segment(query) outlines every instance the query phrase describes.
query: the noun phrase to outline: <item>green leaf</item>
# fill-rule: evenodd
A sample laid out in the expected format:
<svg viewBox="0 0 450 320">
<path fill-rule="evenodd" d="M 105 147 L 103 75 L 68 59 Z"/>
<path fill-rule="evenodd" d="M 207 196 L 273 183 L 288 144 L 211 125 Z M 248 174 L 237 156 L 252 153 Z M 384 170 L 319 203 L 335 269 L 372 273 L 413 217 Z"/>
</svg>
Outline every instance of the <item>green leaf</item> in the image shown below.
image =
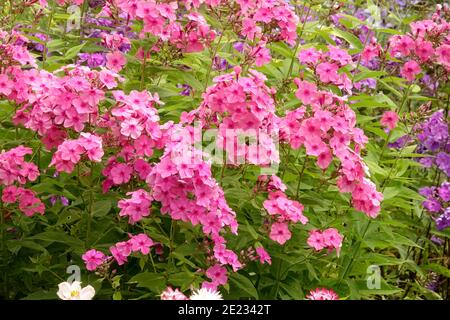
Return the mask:
<svg viewBox="0 0 450 320">
<path fill-rule="evenodd" d="M 161 274 L 159 273 L 146 272 L 138 274 L 130 279 L 128 283 L 137 283 L 138 288 L 139 287 L 143 287 L 149 289 L 154 292 L 158 294 L 159 294 L 165 289 L 166 285 L 166 281 L 165 277 Z"/>
<path fill-rule="evenodd" d="M 363 49 L 363 45 L 359 39 L 357 37 L 350 33 L 339 29 L 334 29 L 330 31 L 330 34 L 337 36 L 344 39 L 356 49 L 361 50 Z"/>
<path fill-rule="evenodd" d="M 46 241 L 52 243 L 54 242 L 63 243 L 73 248 L 80 248 L 84 247 L 84 243 L 81 240 L 74 237 L 68 235 L 64 232 L 56 231 L 48 231 L 41 233 L 28 238 L 28 239 L 32 239 Z"/>
<path fill-rule="evenodd" d="M 241 289 L 251 297 L 258 299 L 258 293 L 253 284 L 248 278 L 238 273 L 233 273 L 230 277 L 230 279 L 231 283 L 235 285 L 239 288 Z"/>
<path fill-rule="evenodd" d="M 98 217 L 102 217 L 106 215 L 110 212 L 112 205 L 110 200 L 100 200 L 102 201 L 98 201 L 93 204 L 93 213 L 92 211 L 93 216 Z"/>
<path fill-rule="evenodd" d="M 68 50 L 64 56 L 64 60 L 70 60 L 74 58 L 81 50 L 86 44 L 88 42 L 85 42 L 80 45 L 72 47 Z"/>
<path fill-rule="evenodd" d="M 437 273 L 448 278 L 450 278 L 450 269 L 436 263 L 431 263 L 424 266 L 423 267 L 424 269 L 432 271 Z"/>
</svg>

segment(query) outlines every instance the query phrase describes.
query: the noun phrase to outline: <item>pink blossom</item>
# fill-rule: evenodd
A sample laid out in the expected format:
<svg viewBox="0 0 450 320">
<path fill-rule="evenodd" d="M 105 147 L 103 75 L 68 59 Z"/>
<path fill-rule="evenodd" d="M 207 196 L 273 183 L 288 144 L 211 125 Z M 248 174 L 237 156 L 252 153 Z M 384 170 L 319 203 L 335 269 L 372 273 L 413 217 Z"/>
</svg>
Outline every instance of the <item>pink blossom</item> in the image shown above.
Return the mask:
<svg viewBox="0 0 450 320">
<path fill-rule="evenodd" d="M 381 124 L 386 127 L 390 129 L 388 130 L 392 130 L 396 128 L 399 117 L 396 112 L 392 111 L 388 111 L 384 112 L 380 121 Z"/>
<path fill-rule="evenodd" d="M 223 267 L 217 264 L 207 269 L 206 273 L 207 277 L 211 279 L 214 284 L 222 285 L 226 284 L 228 280 L 226 268 Z"/>
<path fill-rule="evenodd" d="M 330 252 L 330 250 L 336 249 L 337 255 L 339 257 L 340 250 L 342 245 L 343 237 L 338 231 L 338 230 L 334 228 L 330 228 L 323 231 L 317 230 L 311 230 L 308 237 L 307 241 L 308 245 L 315 249 L 317 251 L 327 248 Z"/>
<path fill-rule="evenodd" d="M 266 261 L 270 266 L 271 264 L 271 258 L 270 256 L 264 248 L 264 247 L 261 246 L 256 248 L 256 252 L 259 258 L 261 264 L 264 264 Z"/>
<path fill-rule="evenodd" d="M 316 64 L 319 60 L 321 56 L 321 52 L 318 51 L 314 48 L 307 48 L 309 49 L 304 49 L 299 52 L 298 57 L 298 58 L 301 63 L 308 64 Z"/>
<path fill-rule="evenodd" d="M 153 246 L 153 241 L 144 233 L 143 233 L 136 235 L 132 236 L 130 240 L 129 241 L 131 244 L 133 252 L 135 252 L 139 251 L 143 254 L 145 255 L 149 254 L 150 250 L 150 247 Z"/>
<path fill-rule="evenodd" d="M 324 83 L 334 82 L 338 80 L 338 72 L 337 74 L 338 69 L 338 65 L 326 62 L 322 62 L 317 66 L 316 71 L 316 72 L 319 76 L 321 81 Z"/>
<path fill-rule="evenodd" d="M 121 133 L 125 136 L 133 138 L 133 139 L 137 139 L 141 134 L 143 128 L 142 127 L 137 119 L 131 118 L 130 118 L 121 123 Z"/>
<path fill-rule="evenodd" d="M 288 228 L 288 224 L 286 223 L 273 223 L 271 227 L 270 238 L 275 241 L 282 245 L 288 240 L 291 238 L 291 233 Z"/>
<path fill-rule="evenodd" d="M 310 292 L 306 297 L 307 299 L 312 300 L 339 300 L 339 296 L 331 289 L 320 288 L 316 288 L 316 289 L 310 291 Z"/>
<path fill-rule="evenodd" d="M 102 265 L 106 258 L 105 254 L 101 252 L 94 249 L 91 249 L 82 255 L 82 258 L 86 264 L 86 266 L 87 270 L 92 271 L 96 270 L 98 266 Z"/>
<path fill-rule="evenodd" d="M 132 168 L 126 164 L 122 163 L 121 163 L 114 165 L 110 172 L 110 176 L 114 184 L 118 185 L 123 184 L 124 184 L 130 181 L 132 172 L 133 172 Z"/>
<path fill-rule="evenodd" d="M 161 300 L 188 300 L 188 299 L 182 292 L 181 293 L 177 287 L 174 291 L 171 287 L 168 287 L 166 290 L 161 293 Z"/>
<path fill-rule="evenodd" d="M 0 74 L 0 94 L 3 94 L 7 96 L 11 94 L 14 83 L 10 80 L 9 79 L 7 75 Z"/>
<path fill-rule="evenodd" d="M 123 67 L 126 63 L 126 59 L 123 54 L 119 51 L 114 51 L 116 52 L 108 53 L 106 56 L 107 61 L 106 66 L 110 69 L 116 72 L 119 72 Z"/>
<path fill-rule="evenodd" d="M 300 100 L 305 104 L 310 104 L 315 101 L 317 93 L 317 88 L 315 84 L 307 82 L 308 81 L 302 81 L 296 78 L 294 80 L 298 88 L 296 92 L 296 97 Z"/>
<path fill-rule="evenodd" d="M 434 53 L 433 44 L 429 41 L 418 39 L 415 43 L 415 53 L 421 60 L 422 61 L 427 61 L 431 58 Z"/>
<path fill-rule="evenodd" d="M 415 79 L 416 75 L 420 73 L 421 71 L 421 69 L 419 65 L 416 61 L 412 60 L 411 60 L 407 62 L 403 65 L 403 66 L 400 73 L 401 73 L 402 77 L 406 78 L 408 81 L 412 81 Z"/>
</svg>

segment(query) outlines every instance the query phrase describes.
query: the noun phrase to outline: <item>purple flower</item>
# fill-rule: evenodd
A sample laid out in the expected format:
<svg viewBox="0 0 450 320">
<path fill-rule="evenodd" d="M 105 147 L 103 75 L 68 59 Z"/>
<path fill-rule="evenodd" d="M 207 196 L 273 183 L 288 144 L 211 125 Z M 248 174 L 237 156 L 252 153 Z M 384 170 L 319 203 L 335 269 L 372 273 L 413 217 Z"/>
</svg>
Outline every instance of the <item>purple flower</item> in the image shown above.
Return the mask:
<svg viewBox="0 0 450 320">
<path fill-rule="evenodd" d="M 439 216 L 435 221 L 436 225 L 436 227 L 438 230 L 442 230 L 450 226 L 450 207 L 448 207 L 444 212 L 444 213 Z"/>
<path fill-rule="evenodd" d="M 434 158 L 432 157 L 424 157 L 419 159 L 419 163 L 421 163 L 424 167 L 428 168 L 432 167 L 432 166 L 434 163 Z"/>
<path fill-rule="evenodd" d="M 440 212 L 442 208 L 440 202 L 434 199 L 430 199 L 423 201 L 422 204 L 425 208 L 427 210 L 431 212 Z"/>
<path fill-rule="evenodd" d="M 86 62 L 87 64 L 90 68 L 94 68 L 102 66 L 104 66 L 106 62 L 106 57 L 105 53 L 82 53 L 78 55 L 79 57 L 78 63 L 81 63 Z"/>
<path fill-rule="evenodd" d="M 61 195 L 60 199 L 63 206 L 67 206 L 69 205 L 69 201 L 66 197 L 62 196 Z"/>
<path fill-rule="evenodd" d="M 178 84 L 177 87 L 179 88 L 183 88 L 183 89 L 180 93 L 180 95 L 186 96 L 190 96 L 192 88 L 190 85 L 184 84 Z"/>
<path fill-rule="evenodd" d="M 236 42 L 233 44 L 233 48 L 237 51 L 241 53 L 243 52 L 244 46 L 244 42 Z"/>
<path fill-rule="evenodd" d="M 450 155 L 444 152 L 439 152 L 436 158 L 436 164 L 440 170 L 441 170 L 446 173 L 447 176 L 450 176 Z"/>
<path fill-rule="evenodd" d="M 409 135 L 405 135 L 399 138 L 394 142 L 388 144 L 389 149 L 390 148 L 394 148 L 399 149 L 405 146 L 408 142 L 412 140 L 410 136 Z"/>
<path fill-rule="evenodd" d="M 231 68 L 231 66 L 227 61 L 227 60 L 220 57 L 216 56 L 213 61 L 213 69 L 219 71 L 224 71 L 230 68 Z"/>
<path fill-rule="evenodd" d="M 419 194 L 427 198 L 432 198 L 434 194 L 435 190 L 435 187 L 423 187 L 419 189 Z"/>
<path fill-rule="evenodd" d="M 438 193 L 440 197 L 443 201 L 448 202 L 450 201 L 450 183 L 448 182 L 443 182 L 441 186 L 438 189 Z"/>
<path fill-rule="evenodd" d="M 430 239 L 431 241 L 437 245 L 442 246 L 444 244 L 444 240 L 434 235 L 432 235 Z"/>
</svg>

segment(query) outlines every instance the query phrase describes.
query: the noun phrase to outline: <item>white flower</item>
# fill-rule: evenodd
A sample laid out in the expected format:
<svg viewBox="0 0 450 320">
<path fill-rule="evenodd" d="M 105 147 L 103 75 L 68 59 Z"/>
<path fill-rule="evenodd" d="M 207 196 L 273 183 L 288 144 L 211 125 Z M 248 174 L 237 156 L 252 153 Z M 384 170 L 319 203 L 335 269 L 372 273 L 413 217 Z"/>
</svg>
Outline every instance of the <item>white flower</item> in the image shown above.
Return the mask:
<svg viewBox="0 0 450 320">
<path fill-rule="evenodd" d="M 95 289 L 91 285 L 81 288 L 81 283 L 78 281 L 74 281 L 71 283 L 67 282 L 63 282 L 58 285 L 59 289 L 57 293 L 58 297 L 63 300 L 90 300 L 94 297 L 95 293 Z"/>
<path fill-rule="evenodd" d="M 215 290 L 204 288 L 194 291 L 190 297 L 190 300 L 223 300 L 223 298 L 220 292 Z"/>
</svg>

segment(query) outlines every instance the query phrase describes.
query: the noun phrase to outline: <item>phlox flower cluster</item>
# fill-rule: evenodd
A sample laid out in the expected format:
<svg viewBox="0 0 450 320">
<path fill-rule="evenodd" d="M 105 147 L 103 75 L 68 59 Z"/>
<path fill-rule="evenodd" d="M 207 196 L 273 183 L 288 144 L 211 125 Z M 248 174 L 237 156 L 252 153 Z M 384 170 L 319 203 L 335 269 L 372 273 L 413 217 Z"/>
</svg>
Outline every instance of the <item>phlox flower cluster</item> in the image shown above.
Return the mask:
<svg viewBox="0 0 450 320">
<path fill-rule="evenodd" d="M 188 10 L 192 8 L 199 8 L 203 4 L 215 8 L 219 7 L 223 10 L 228 10 L 229 21 L 235 22 L 235 28 L 237 33 L 251 40 L 257 40 L 264 36 L 268 41 L 286 41 L 288 44 L 293 45 L 297 37 L 296 29 L 299 22 L 299 18 L 295 13 L 294 8 L 285 1 L 280 0 L 260 1 L 236 0 L 182 0 Z"/>
<path fill-rule="evenodd" d="M 25 161 L 25 156 L 33 154 L 32 149 L 24 146 L 20 146 L 0 153 L 0 185 L 8 186 L 16 182 L 20 184 L 24 184 L 28 181 L 35 181 L 40 174 L 38 167 L 34 163 Z"/>
<path fill-rule="evenodd" d="M 305 225 L 308 221 L 308 218 L 303 215 L 304 206 L 300 203 L 298 201 L 290 200 L 283 191 L 287 189 L 279 177 L 273 175 L 269 178 L 262 177 L 258 180 L 267 180 L 267 188 L 269 191 L 268 199 L 264 201 L 263 206 L 267 211 L 272 221 L 271 230 L 269 235 L 271 239 L 282 245 L 292 237 L 288 227 L 290 223 L 295 223 L 300 222 Z"/>
<path fill-rule="evenodd" d="M 17 125 L 22 124 L 27 128 L 37 132 L 43 137 L 43 142 L 49 151 L 63 142 L 67 135 L 67 129 L 71 129 L 78 133 L 83 131 L 88 124 L 93 126 L 98 116 L 98 105 L 105 97 L 105 90 L 117 86 L 117 80 L 122 80 L 118 75 L 108 70 L 94 71 L 86 67 L 74 66 L 67 66 L 52 73 L 42 70 L 32 69 L 24 70 L 15 66 L 9 66 L 4 73 L 0 71 L 0 88 L 9 81 L 13 81 L 13 85 L 9 91 L 2 90 L 0 93 L 7 94 L 7 99 L 15 102 L 20 105 L 13 118 L 13 122 Z M 64 72 L 65 76 L 58 76 L 58 72 Z"/>
<path fill-rule="evenodd" d="M 184 52 L 198 52 L 203 50 L 216 36 L 216 32 L 211 30 L 204 17 L 196 11 L 187 11 L 183 8 L 178 6 L 177 2 L 162 3 L 152 0 L 148 1 L 138 0 L 118 0 L 107 4 L 102 11 L 102 15 L 109 16 L 118 10 L 126 14 L 129 20 L 143 21 L 142 38 L 146 32 L 156 36 L 160 39 L 160 43 L 156 44 L 156 48 L 164 43 L 169 43 Z"/>
<path fill-rule="evenodd" d="M 437 65 L 442 66 L 446 72 L 448 79 L 448 73 L 450 70 L 450 23 L 445 20 L 445 13 L 448 9 L 438 5 L 438 10 L 433 16 L 431 20 L 423 20 L 410 23 L 411 32 L 405 35 L 394 35 L 389 40 L 389 51 L 394 57 L 403 59 L 405 62 L 400 71 L 401 76 L 410 82 L 415 80 L 416 76 L 425 69 Z"/>
<path fill-rule="evenodd" d="M 133 235 L 130 234 L 130 239 L 126 241 L 119 242 L 109 248 L 112 256 L 107 256 L 102 252 L 92 249 L 89 250 L 82 255 L 82 258 L 86 265 L 87 270 L 94 271 L 98 269 L 98 267 L 109 261 L 113 258 L 118 264 L 118 265 L 122 265 L 127 262 L 129 256 L 133 253 L 140 253 L 144 255 L 149 255 L 150 249 L 154 244 L 153 240 L 144 233 L 139 234 Z"/>
<path fill-rule="evenodd" d="M 102 146 L 102 138 L 93 134 L 82 132 L 79 138 L 74 140 L 66 140 L 59 145 L 53 156 L 50 166 L 54 166 L 58 172 L 64 172 L 71 173 L 74 169 L 74 168 L 84 155 L 91 161 L 97 162 L 101 162 L 104 152 Z"/>
<path fill-rule="evenodd" d="M 450 176 L 450 150 L 449 127 L 447 120 L 447 115 L 445 115 L 444 110 L 439 110 L 433 114 L 416 128 L 418 132 L 417 137 L 419 144 L 417 148 L 418 153 L 424 154 L 424 157 L 420 158 L 419 162 L 426 167 L 430 167 L 434 165 L 447 175 L 447 177 Z"/>
<path fill-rule="evenodd" d="M 281 0 L 267 1 L 256 1 L 235 0 L 241 9 L 235 14 L 242 19 L 242 26 L 240 32 L 240 34 L 246 37 L 250 40 L 255 40 L 262 37 L 264 31 L 264 37 L 268 41 L 285 41 L 292 46 L 297 38 L 296 28 L 299 22 L 299 19 L 292 7 L 286 2 Z M 224 0 L 221 2 L 229 2 Z M 267 31 L 264 29 L 270 29 Z"/>
<path fill-rule="evenodd" d="M 45 211 L 45 206 L 43 202 L 37 197 L 35 192 L 29 189 L 18 187 L 11 185 L 3 189 L 2 195 L 1 199 L 3 203 L 8 204 L 13 204 L 18 202 L 18 206 L 19 210 L 25 214 L 26 216 L 30 217 L 37 213 L 43 215 Z"/>
<path fill-rule="evenodd" d="M 126 260 L 130 254 L 135 252 L 139 252 L 144 255 L 149 254 L 151 248 L 154 244 L 153 240 L 149 238 L 146 234 L 143 233 L 135 235 L 130 235 L 129 241 L 116 243 L 115 246 L 110 247 L 110 251 L 112 255 L 118 264 L 121 265 L 128 261 Z"/>
<path fill-rule="evenodd" d="M 110 157 L 102 173 L 106 178 L 103 183 L 103 191 L 107 192 L 112 186 L 124 184 L 129 182 L 135 173 L 141 180 L 145 180 L 151 169 L 150 165 L 143 158 L 153 156 L 153 148 L 162 148 L 164 143 L 162 131 L 159 122 L 159 117 L 154 105 L 161 103 L 157 94 L 153 95 L 146 91 L 137 92 L 133 90 L 127 95 L 120 91 L 113 91 L 113 95 L 116 101 L 116 105 L 111 110 L 110 114 L 104 114 L 98 122 L 99 127 L 109 129 L 103 136 L 106 146 L 119 148 L 120 152 L 115 156 Z M 119 156 L 124 161 L 119 161 Z"/>
<path fill-rule="evenodd" d="M 23 186 L 28 181 L 34 182 L 40 174 L 38 167 L 34 163 L 25 161 L 25 156 L 33 153 L 32 149 L 22 146 L 20 146 L 0 153 L 0 186 L 6 186 L 2 191 L 2 196 L 1 201 L 6 204 L 13 204 L 18 202 L 18 207 L 21 212 L 28 216 L 33 216 L 35 213 L 44 214 L 45 210 L 45 206 L 39 198 L 37 197 L 35 192 L 20 186 L 18 187 L 13 184 L 16 183 Z"/>
<path fill-rule="evenodd" d="M 5 66 L 26 66 L 37 67 L 36 61 L 28 50 L 26 46 L 30 41 L 29 39 L 21 34 L 15 30 L 8 32 L 0 29 L 0 50 L 2 65 Z"/>
<path fill-rule="evenodd" d="M 329 253 L 334 249 L 336 250 L 338 257 L 342 246 L 343 237 L 336 228 L 329 228 L 323 231 L 317 230 L 311 230 L 308 237 L 307 242 L 309 246 L 313 248 L 317 251 L 321 251 L 323 249 L 328 249 Z"/>
<path fill-rule="evenodd" d="M 182 122 L 191 123 L 195 120 L 199 120 L 202 128 L 218 128 L 216 143 L 219 148 L 226 151 L 227 163 L 240 164 L 246 162 L 259 165 L 268 165 L 279 162 L 279 154 L 273 136 L 278 133 L 277 126 L 278 118 L 275 114 L 275 107 L 272 95 L 275 91 L 265 85 L 265 76 L 257 71 L 249 70 L 249 75 L 245 77 L 240 77 L 241 67 L 235 67 L 232 73 L 219 76 L 214 79 L 215 84 L 207 89 L 203 96 L 203 102 L 199 107 L 188 114 L 182 115 Z M 250 137 L 247 144 L 244 138 L 245 136 Z"/>
<path fill-rule="evenodd" d="M 346 103 L 344 99 L 326 90 L 320 90 L 316 84 L 305 80 L 295 79 L 298 89 L 295 95 L 306 105 L 287 112 L 285 117 L 281 119 L 280 128 L 281 141 L 287 142 L 295 149 L 305 146 L 307 156 L 317 157 L 316 164 L 325 171 L 333 161 L 334 156 L 341 161 L 337 169 L 339 177 L 337 182 L 340 192 L 351 192 L 353 205 L 356 210 L 361 211 L 373 218 L 377 216 L 380 210 L 380 203 L 383 198 L 382 194 L 377 191 L 375 185 L 365 177 L 368 173 L 368 169 L 359 153 L 364 147 L 368 140 L 361 129 L 355 127 L 356 123 L 356 116 L 354 112 Z M 300 51 L 299 60 L 311 66 L 319 62 L 323 54 L 313 49 L 305 49 L 309 52 Z M 339 49 L 330 49 L 329 56 L 342 64 L 349 63 L 350 56 Z M 337 64 L 332 77 L 336 77 Z"/>
<path fill-rule="evenodd" d="M 440 186 L 424 187 L 419 190 L 419 192 L 422 196 L 426 197 L 426 200 L 422 202 L 423 207 L 431 214 L 435 221 L 437 230 L 441 230 L 450 227 L 450 182 L 444 181 Z"/>
<path fill-rule="evenodd" d="M 228 226 L 235 235 L 238 227 L 234 211 L 228 206 L 222 189 L 212 176 L 210 163 L 203 160 L 203 154 L 194 147 L 194 127 L 177 125 L 168 134 L 169 138 L 166 142 L 164 153 L 147 178 L 147 182 L 151 188 L 153 199 L 161 203 L 161 213 L 170 215 L 172 219 L 190 222 L 194 225 L 201 224 L 203 233 L 210 236 L 214 243 L 214 257 L 220 264 L 230 264 L 235 271 L 241 267 L 238 257 L 233 251 L 226 249 L 226 240 L 219 234 Z"/>
<path fill-rule="evenodd" d="M 304 49 L 299 52 L 298 57 L 300 63 L 313 70 L 316 80 L 316 82 L 324 84 L 334 84 L 340 89 L 348 93 L 352 92 L 353 85 L 351 80 L 345 72 L 338 73 L 340 68 L 349 65 L 353 66 L 353 58 L 349 55 L 347 51 L 336 46 L 328 45 L 328 51 L 324 52 L 313 48 Z M 299 87 L 296 96 L 305 104 L 310 104 L 312 99 L 317 91 L 316 85 L 312 84 L 304 83 L 298 80 L 295 80 Z"/>
</svg>

